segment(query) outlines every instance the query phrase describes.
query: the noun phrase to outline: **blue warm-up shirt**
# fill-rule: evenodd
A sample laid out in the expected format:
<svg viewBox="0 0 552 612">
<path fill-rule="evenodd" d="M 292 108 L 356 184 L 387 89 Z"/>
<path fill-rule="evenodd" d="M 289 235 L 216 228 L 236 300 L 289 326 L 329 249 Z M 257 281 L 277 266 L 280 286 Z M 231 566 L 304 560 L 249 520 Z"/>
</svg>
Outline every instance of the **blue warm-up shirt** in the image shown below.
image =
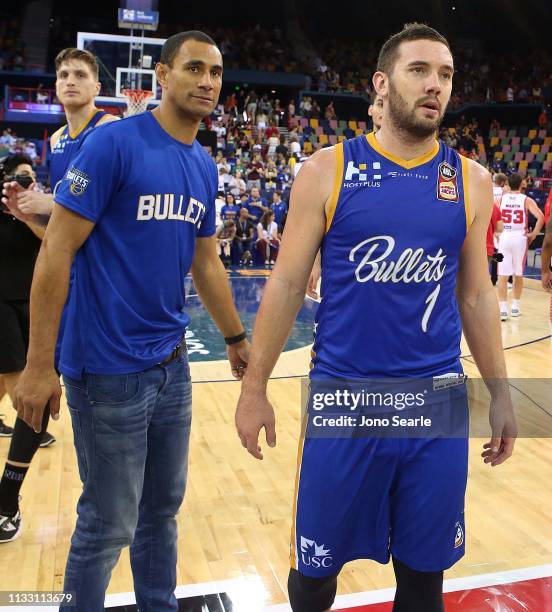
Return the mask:
<svg viewBox="0 0 552 612">
<path fill-rule="evenodd" d="M 55 202 L 95 223 L 95 227 L 75 256 L 73 288 L 66 309 L 66 325 L 62 343 L 59 368 L 64 375 L 80 379 L 83 372 L 101 374 L 120 374 L 142 371 L 166 358 L 182 337 L 190 318 L 185 312 L 184 279 L 191 266 L 197 237 L 208 237 L 215 233 L 215 200 L 218 183 L 217 170 L 213 161 L 196 140 L 191 146 L 175 140 L 164 131 L 150 111 L 92 131 L 69 168 L 55 195 Z"/>
</svg>

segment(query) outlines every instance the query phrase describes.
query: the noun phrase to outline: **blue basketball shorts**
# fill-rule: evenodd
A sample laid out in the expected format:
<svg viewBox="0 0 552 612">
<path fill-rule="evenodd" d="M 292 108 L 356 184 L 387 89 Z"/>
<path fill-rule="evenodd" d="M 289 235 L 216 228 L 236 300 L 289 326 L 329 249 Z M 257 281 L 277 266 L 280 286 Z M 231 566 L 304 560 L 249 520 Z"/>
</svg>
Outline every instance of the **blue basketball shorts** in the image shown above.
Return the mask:
<svg viewBox="0 0 552 612">
<path fill-rule="evenodd" d="M 468 437 L 453 438 L 302 438 L 300 442 L 294 502 L 291 544 L 291 566 L 303 574 L 315 578 L 336 574 L 347 561 L 366 558 L 387 564 L 391 555 L 415 570 L 432 572 L 448 569 L 464 555 L 465 544 L 464 501 L 467 478 L 468 454 Z"/>
</svg>

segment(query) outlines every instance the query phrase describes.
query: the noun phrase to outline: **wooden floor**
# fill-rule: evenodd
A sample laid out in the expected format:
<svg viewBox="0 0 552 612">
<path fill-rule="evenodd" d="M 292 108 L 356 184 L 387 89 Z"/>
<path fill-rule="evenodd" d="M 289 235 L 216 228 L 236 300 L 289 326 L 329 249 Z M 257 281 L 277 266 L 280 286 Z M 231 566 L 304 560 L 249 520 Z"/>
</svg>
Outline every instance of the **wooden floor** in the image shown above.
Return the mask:
<svg viewBox="0 0 552 612">
<path fill-rule="evenodd" d="M 259 611 L 264 604 L 285 602 L 292 496 L 299 425 L 300 375 L 307 373 L 310 346 L 283 354 L 277 366 L 268 390 L 276 411 L 278 443 L 276 449 L 268 449 L 263 462 L 254 461 L 242 448 L 234 431 L 234 410 L 240 387 L 237 382 L 202 382 L 230 378 L 225 362 L 193 363 L 194 407 L 188 490 L 180 516 L 178 585 L 244 577 L 258 586 Z M 466 507 L 467 555 L 446 574 L 450 578 L 546 564 L 552 561 L 552 523 L 549 516 L 552 505 L 552 438 L 526 438 L 518 440 L 514 457 L 504 465 L 493 469 L 483 464 L 479 454 L 484 440 L 471 440 L 470 471 Z M 54 446 L 39 451 L 24 485 L 22 507 L 24 531 L 20 539 L 0 547 L 0 590 L 60 590 L 80 488 L 69 417 L 65 406 L 60 420 L 49 427 L 58 439 Z M 540 290 L 537 281 L 529 282 L 522 301 L 523 317 L 502 324 L 505 352 L 510 378 L 549 378 L 552 370 L 552 347 L 549 323 L 549 296 Z M 394 586 L 391 568 L 369 561 L 357 561 L 344 567 L 338 592 L 347 593 Z M 109 593 L 132 591 L 128 557 L 125 551 L 112 576 Z M 552 386 L 540 391 L 545 406 L 552 407 Z M 0 439 L 0 460 L 3 466 L 10 439 Z M 463 363 L 469 376 L 477 376 L 476 366 L 468 357 Z M 14 417 L 7 398 L 3 400 L 0 411 Z M 541 425 L 551 431 L 550 420 Z M 470 353 L 463 343 L 463 355 Z"/>
</svg>

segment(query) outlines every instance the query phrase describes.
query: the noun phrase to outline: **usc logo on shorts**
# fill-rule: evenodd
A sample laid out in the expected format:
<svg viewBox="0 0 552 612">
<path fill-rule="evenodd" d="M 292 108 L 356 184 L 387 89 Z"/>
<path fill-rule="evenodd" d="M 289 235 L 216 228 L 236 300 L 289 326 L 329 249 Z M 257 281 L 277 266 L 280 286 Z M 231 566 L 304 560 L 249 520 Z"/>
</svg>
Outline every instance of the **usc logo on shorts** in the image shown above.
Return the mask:
<svg viewBox="0 0 552 612">
<path fill-rule="evenodd" d="M 311 566 L 315 568 L 330 567 L 333 563 L 333 559 L 330 555 L 330 549 L 326 549 L 323 545 L 319 545 L 314 541 L 301 536 L 300 540 L 301 558 L 302 563 L 305 565 Z"/>
<path fill-rule="evenodd" d="M 464 533 L 461 524 L 458 522 L 456 522 L 455 529 L 455 533 L 454 548 L 458 548 L 459 547 L 463 544 L 464 540 Z"/>
</svg>

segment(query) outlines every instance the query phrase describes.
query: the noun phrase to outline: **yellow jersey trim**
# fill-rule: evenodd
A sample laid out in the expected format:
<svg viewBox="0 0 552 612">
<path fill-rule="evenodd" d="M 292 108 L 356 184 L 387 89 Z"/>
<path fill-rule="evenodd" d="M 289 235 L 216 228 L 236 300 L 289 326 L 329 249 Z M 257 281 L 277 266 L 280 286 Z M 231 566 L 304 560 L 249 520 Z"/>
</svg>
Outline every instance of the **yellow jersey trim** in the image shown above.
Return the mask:
<svg viewBox="0 0 552 612">
<path fill-rule="evenodd" d="M 101 109 L 95 108 L 94 109 L 91 113 L 83 122 L 77 129 L 75 132 L 71 133 L 69 129 L 68 130 L 69 135 L 71 139 L 75 139 L 85 128 L 91 120 Z"/>
<path fill-rule="evenodd" d="M 462 171 L 462 176 L 464 199 L 464 204 L 466 220 L 466 234 L 469 230 L 472 222 L 471 215 L 470 201 L 469 184 L 469 163 L 467 158 L 462 155 L 458 155 L 460 156 Z"/>
<path fill-rule="evenodd" d="M 439 142 L 435 141 L 433 148 L 427 153 L 421 156 L 408 160 L 398 157 L 388 152 L 380 145 L 375 136 L 374 131 L 366 135 L 366 138 L 370 146 L 378 153 L 387 159 L 406 169 L 410 169 L 428 162 L 436 156 L 439 151 Z"/>
<path fill-rule="evenodd" d="M 306 410 L 301 426 L 301 430 L 298 448 L 296 468 L 296 474 L 293 499 L 292 514 L 291 539 L 290 556 L 290 564 L 293 569 L 298 569 L 297 533 L 296 532 L 298 495 L 302 464 L 303 452 L 305 441 L 308 415 Z"/>
<path fill-rule="evenodd" d="M 326 228 L 325 233 L 328 233 L 335 213 L 340 192 L 344 169 L 344 154 L 343 143 L 339 143 L 334 146 L 335 152 L 336 164 L 332 194 L 328 203 L 326 218 Z"/>
</svg>

